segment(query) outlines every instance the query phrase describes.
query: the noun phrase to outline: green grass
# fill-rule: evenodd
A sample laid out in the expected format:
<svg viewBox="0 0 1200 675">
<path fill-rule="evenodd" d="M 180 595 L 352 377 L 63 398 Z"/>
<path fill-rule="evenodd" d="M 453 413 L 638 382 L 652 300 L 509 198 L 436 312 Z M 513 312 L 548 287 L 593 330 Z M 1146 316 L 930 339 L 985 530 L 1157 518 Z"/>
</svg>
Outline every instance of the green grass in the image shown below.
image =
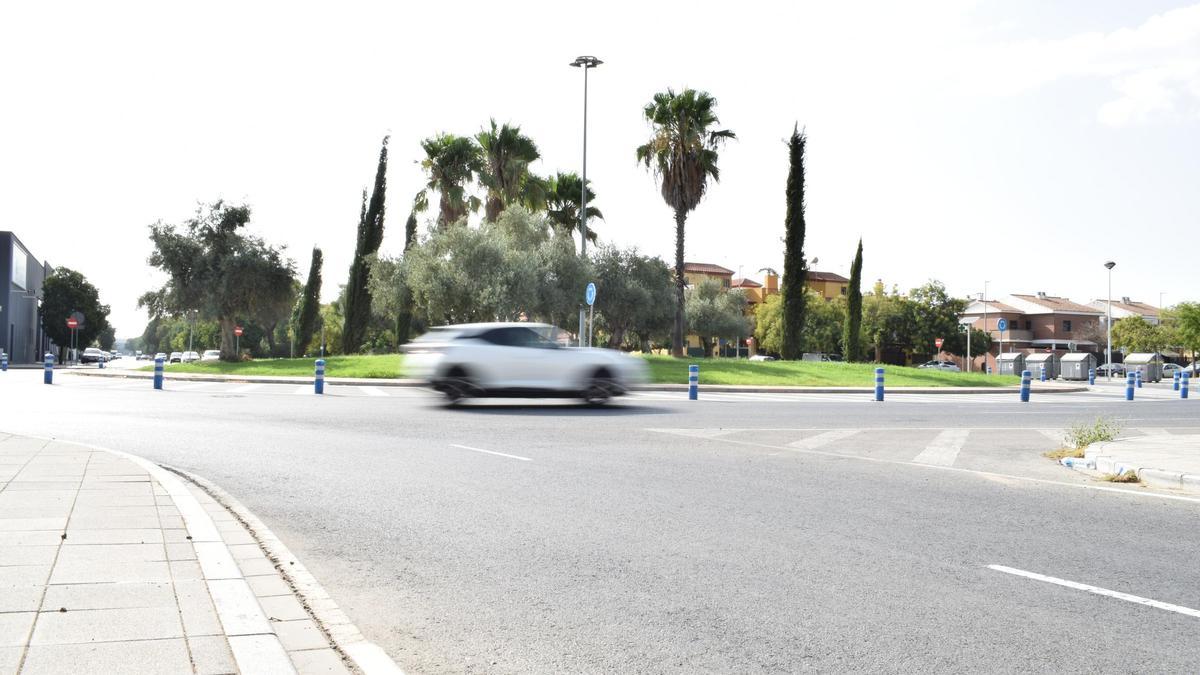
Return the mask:
<svg viewBox="0 0 1200 675">
<path fill-rule="evenodd" d="M 649 366 L 651 382 L 686 384 L 689 364 L 700 364 L 700 383 L 706 384 L 873 387 L 875 364 L 853 364 L 818 362 L 753 362 L 730 359 L 676 359 L 666 356 L 649 355 L 644 357 Z M 212 362 L 167 365 L 167 372 L 243 375 L 312 376 L 315 359 L 264 359 L 238 363 Z M 1019 384 L 1018 377 L 958 373 L 893 366 L 886 366 L 886 386 L 952 387 L 957 386 L 1002 386 Z M 327 356 L 326 376 L 331 377 L 370 378 L 393 378 L 405 376 L 400 355 Z"/>
<path fill-rule="evenodd" d="M 857 364 L 799 361 L 752 362 L 744 360 L 718 358 L 706 359 L 702 358 L 680 359 L 655 355 L 646 357 L 651 373 L 651 382 L 686 384 L 689 364 L 700 365 L 700 384 L 874 387 L 874 364 Z M 1021 378 L 1013 376 L 991 376 L 975 373 L 959 373 L 885 365 L 885 386 L 953 387 L 958 386 L 1002 386 L 1019 384 Z"/>
<path fill-rule="evenodd" d="M 237 363 L 217 361 L 185 364 L 178 363 L 166 365 L 166 373 L 228 374 L 233 375 L 302 376 L 311 377 L 314 373 L 314 358 L 298 358 L 294 359 L 262 359 Z M 326 356 L 326 377 L 363 378 L 393 378 L 402 377 L 401 366 L 401 356 L 396 354 L 384 355 Z M 152 370 L 154 366 L 146 366 L 141 370 Z"/>
</svg>

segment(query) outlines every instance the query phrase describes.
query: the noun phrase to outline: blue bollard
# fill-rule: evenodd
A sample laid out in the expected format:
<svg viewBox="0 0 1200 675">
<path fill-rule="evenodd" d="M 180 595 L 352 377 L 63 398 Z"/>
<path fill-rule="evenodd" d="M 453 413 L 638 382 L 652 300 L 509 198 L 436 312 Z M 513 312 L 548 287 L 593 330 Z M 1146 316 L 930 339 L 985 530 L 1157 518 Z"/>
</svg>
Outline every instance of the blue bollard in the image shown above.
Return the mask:
<svg viewBox="0 0 1200 675">
<path fill-rule="evenodd" d="M 1127 373 L 1125 399 L 1128 401 L 1133 401 L 1135 397 L 1135 376 L 1133 372 Z"/>
<path fill-rule="evenodd" d="M 164 368 L 164 358 L 159 357 L 155 359 L 154 365 L 153 388 L 156 390 L 163 390 Z"/>
<path fill-rule="evenodd" d="M 6 372 L 8 369 L 8 357 L 6 353 L 0 353 L 0 372 Z"/>
<path fill-rule="evenodd" d="M 1029 402 L 1030 396 L 1032 375 L 1029 370 L 1023 370 L 1022 375 L 1020 394 L 1020 398 L 1021 402 Z"/>
<path fill-rule="evenodd" d="M 1142 388 L 1143 385 L 1142 380 L 1142 371 L 1140 367 L 1135 371 L 1135 376 L 1136 388 Z"/>
<path fill-rule="evenodd" d="M 1180 386 L 1182 371 L 1176 370 L 1173 375 L 1173 391 L 1180 391 Z"/>
<path fill-rule="evenodd" d="M 1095 383 L 1096 372 L 1095 368 L 1090 368 L 1088 372 L 1088 379 L 1089 385 L 1094 385 Z"/>
<path fill-rule="evenodd" d="M 881 367 L 875 369 L 875 377 L 874 400 L 880 402 L 884 401 L 884 377 L 885 369 Z"/>
<path fill-rule="evenodd" d="M 323 359 L 319 359 L 315 361 L 315 369 L 314 392 L 319 395 L 323 394 L 324 389 L 325 369 L 326 361 Z"/>
<path fill-rule="evenodd" d="M 689 400 L 698 400 L 698 388 L 699 366 L 696 364 L 689 365 L 688 386 L 689 384 L 688 395 Z"/>
<path fill-rule="evenodd" d="M 1045 382 L 1047 380 L 1046 373 L 1046 369 L 1045 365 L 1039 365 L 1039 372 L 1040 370 L 1039 378 L 1041 382 Z"/>
<path fill-rule="evenodd" d="M 44 357 L 44 384 L 51 385 L 53 382 L 53 370 L 54 358 L 53 354 L 47 352 Z"/>
<path fill-rule="evenodd" d="M 1180 395 L 1181 399 L 1188 399 L 1189 389 L 1190 372 L 1182 372 Z"/>
<path fill-rule="evenodd" d="M 987 368 L 987 373 L 989 376 L 993 374 L 993 370 L 991 365 L 988 365 Z"/>
<path fill-rule="evenodd" d="M 105 366 L 105 361 L 103 357 L 99 357 L 101 358 L 98 361 L 98 368 L 102 370 Z"/>
</svg>

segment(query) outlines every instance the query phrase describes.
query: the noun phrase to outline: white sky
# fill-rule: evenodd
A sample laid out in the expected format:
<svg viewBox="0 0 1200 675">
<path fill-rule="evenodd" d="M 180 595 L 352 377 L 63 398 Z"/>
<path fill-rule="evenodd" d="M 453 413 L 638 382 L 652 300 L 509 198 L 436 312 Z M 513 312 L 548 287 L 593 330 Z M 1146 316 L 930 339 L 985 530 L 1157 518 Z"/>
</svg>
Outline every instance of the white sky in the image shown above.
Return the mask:
<svg viewBox="0 0 1200 675">
<path fill-rule="evenodd" d="M 1115 258 L 1114 292 L 1153 303 L 1200 299 L 1195 237 L 1200 224 L 1200 6 L 1167 1 L 986 2 L 868 3 L 493 3 L 10 3 L 0 27 L 0 229 L 11 229 L 41 258 L 82 271 L 99 287 L 121 337 L 139 334 L 146 320 L 135 299 L 159 280 L 147 268 L 147 225 L 158 219 L 180 222 L 201 202 L 221 197 L 253 205 L 253 231 L 287 247 L 304 275 L 313 243 L 325 249 L 325 300 L 345 281 L 354 242 L 360 190 L 372 180 L 380 138 L 392 133 L 386 252 L 398 252 L 410 199 L 421 184 L 418 140 L 440 131 L 473 134 L 491 117 L 520 124 L 542 149 L 541 173 L 580 168 L 582 73 L 566 65 L 578 54 L 595 54 L 606 62 L 591 74 L 589 172 L 607 221 L 595 224 L 603 239 L 672 259 L 674 223 L 651 177 L 635 163 L 634 149 L 649 134 L 639 111 L 655 92 L 670 86 L 705 88 L 718 98 L 722 123 L 740 136 L 721 153 L 722 180 L 688 220 L 687 258 L 756 273 L 761 266 L 781 267 L 787 134 L 796 120 L 809 131 L 808 251 L 820 270 L 846 273 L 858 235 L 865 237 L 865 277 L 908 288 L 933 277 L 958 294 L 977 293 L 989 279 L 991 294 L 1044 291 L 1084 302 L 1105 295 L 1104 259 Z M 1167 260 L 1171 248 L 1190 252 L 1177 263 Z"/>
</svg>

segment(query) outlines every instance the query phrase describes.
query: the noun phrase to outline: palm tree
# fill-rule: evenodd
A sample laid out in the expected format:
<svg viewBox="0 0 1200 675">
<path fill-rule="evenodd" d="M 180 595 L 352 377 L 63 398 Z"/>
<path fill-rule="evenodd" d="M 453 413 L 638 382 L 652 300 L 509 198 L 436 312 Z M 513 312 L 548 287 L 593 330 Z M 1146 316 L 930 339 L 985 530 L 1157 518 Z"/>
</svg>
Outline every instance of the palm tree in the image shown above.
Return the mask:
<svg viewBox="0 0 1200 675">
<path fill-rule="evenodd" d="M 467 194 L 467 187 L 483 170 L 483 163 L 479 147 L 472 138 L 443 133 L 423 140 L 421 146 L 427 156 L 419 162 L 426 173 L 428 182 L 417 198 L 418 203 L 426 203 L 429 189 L 439 192 L 439 212 L 437 223 L 441 226 L 456 222 L 471 212 L 477 211 L 480 204 L 479 198 Z"/>
<path fill-rule="evenodd" d="M 714 182 L 719 181 L 718 150 L 725 140 L 737 137 L 731 130 L 713 130 L 720 122 L 715 112 L 716 100 L 707 92 L 684 89 L 680 94 L 669 88 L 666 93 L 658 92 L 644 110 L 644 115 L 652 128 L 651 139 L 636 150 L 637 160 L 651 170 L 660 181 L 663 200 L 675 211 L 676 235 L 676 296 L 675 321 L 672 336 L 672 355 L 683 357 L 684 321 L 684 258 L 685 224 L 688 213 L 695 209 L 705 194 L 710 176 Z"/>
<path fill-rule="evenodd" d="M 583 185 L 579 175 L 573 172 L 564 173 L 560 172 L 547 180 L 548 188 L 546 196 L 547 218 L 555 229 L 562 232 L 573 233 L 581 227 L 580 210 L 583 198 Z M 595 200 L 595 192 L 590 186 L 590 179 L 587 194 L 587 215 L 589 223 L 587 231 L 588 240 L 594 244 L 598 238 L 596 233 L 589 222 L 596 218 L 603 219 L 603 215 L 598 208 L 589 205 Z"/>
<path fill-rule="evenodd" d="M 505 124 L 497 128 L 494 118 L 490 122 L 490 128 L 479 132 L 475 137 L 482 152 L 483 168 L 479 175 L 480 182 L 487 191 L 485 210 L 485 219 L 493 223 L 506 207 L 515 203 L 521 203 L 533 210 L 544 208 L 546 188 L 545 181 L 529 173 L 529 165 L 541 157 L 534 140 L 520 133 L 520 127 Z"/>
</svg>

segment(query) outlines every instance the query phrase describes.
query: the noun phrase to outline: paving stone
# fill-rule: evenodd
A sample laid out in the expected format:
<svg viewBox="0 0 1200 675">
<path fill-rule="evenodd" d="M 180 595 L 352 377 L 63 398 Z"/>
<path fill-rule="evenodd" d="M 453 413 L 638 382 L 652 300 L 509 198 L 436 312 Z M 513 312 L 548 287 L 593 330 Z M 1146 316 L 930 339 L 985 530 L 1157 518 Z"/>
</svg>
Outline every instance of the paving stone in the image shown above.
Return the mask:
<svg viewBox="0 0 1200 675">
<path fill-rule="evenodd" d="M 44 612 L 40 614 L 30 644 L 35 645 L 60 645 L 90 642 L 103 642 L 133 640 L 150 640 L 183 637 L 183 629 L 176 607 L 142 607 L 144 608 L 87 610 L 62 612 Z"/>
<path fill-rule="evenodd" d="M 166 561 L 141 562 L 127 561 L 116 562 L 92 561 L 91 560 L 68 564 L 61 562 L 55 566 L 51 579 L 52 584 L 112 583 L 144 581 L 149 582 L 170 581 L 171 571 Z"/>
<path fill-rule="evenodd" d="M 44 585 L 50 573 L 52 567 L 48 564 L 43 565 L 9 566 L 0 567 L 0 589 L 11 587 L 38 585 Z"/>
<path fill-rule="evenodd" d="M 137 562 L 160 561 L 167 559 L 164 544 L 79 544 L 70 546 L 64 546 L 58 558 L 58 565 L 69 565 L 87 562 Z"/>
<path fill-rule="evenodd" d="M 14 586 L 0 588 L 0 613 L 19 612 L 36 612 L 41 604 L 43 593 L 46 587 L 40 584 L 32 585 Z M 0 672 L 4 672 L 1 668 Z"/>
<path fill-rule="evenodd" d="M 36 517 L 32 518 L 0 518 L 0 533 L 12 531 L 47 530 L 59 530 L 60 532 L 65 529 L 67 520 L 66 517 Z"/>
<path fill-rule="evenodd" d="M 249 635 L 229 637 L 229 644 L 238 663 L 244 665 L 247 672 L 284 672 L 279 668 L 287 663 L 289 673 L 292 669 L 288 657 L 276 636 L 268 634 L 266 635 Z"/>
<path fill-rule="evenodd" d="M 261 548 L 257 543 L 250 544 L 230 545 L 228 547 L 235 560 L 240 560 L 262 558 L 266 558 Z"/>
<path fill-rule="evenodd" d="M 50 545 L 57 545 L 61 540 L 62 530 L 29 530 L 27 531 L 0 531 L 0 544 L 4 545 L 25 546 Z"/>
<path fill-rule="evenodd" d="M 0 647 L 0 672 L 7 673 L 17 673 L 17 669 L 24 650 L 23 647 Z"/>
<path fill-rule="evenodd" d="M 141 675 L 182 675 L 192 672 L 184 639 L 170 639 L 82 644 L 30 646 L 21 675 L 60 675 L 64 673 L 87 673 L 91 675 L 124 675 L 130 673 Z"/>
<path fill-rule="evenodd" d="M 25 645 L 36 613 L 31 612 L 23 613 L 6 613 L 0 614 L 0 647 L 19 647 Z"/>
<path fill-rule="evenodd" d="M 291 621 L 307 619 L 311 618 L 299 601 L 292 595 L 286 596 L 272 596 L 259 598 L 259 603 L 269 620 L 276 621 Z"/>
<path fill-rule="evenodd" d="M 246 580 L 256 596 L 263 597 L 283 595 L 292 595 L 293 593 L 291 589 L 283 580 L 279 575 L 266 575 L 262 576 L 247 577 Z"/>
<path fill-rule="evenodd" d="M 273 563 L 265 558 L 238 560 L 237 564 L 244 576 L 277 575 L 278 573 Z"/>
<path fill-rule="evenodd" d="M 147 516 L 131 516 L 99 515 L 92 513 L 74 514 L 71 520 L 71 527 L 79 529 L 147 529 L 160 527 L 160 522 L 157 515 Z"/>
<path fill-rule="evenodd" d="M 187 530 L 182 528 L 166 528 L 161 531 L 165 542 L 170 543 L 176 543 L 189 541 Z"/>
<path fill-rule="evenodd" d="M 172 577 L 177 581 L 188 580 L 196 580 L 204 578 L 200 565 L 195 561 L 173 561 L 169 563 Z"/>
<path fill-rule="evenodd" d="M 207 585 L 201 580 L 184 580 L 175 582 L 175 592 L 186 635 L 190 636 L 213 635 L 223 635 L 222 628 L 211 599 Z"/>
<path fill-rule="evenodd" d="M 21 565 L 51 565 L 60 546 L 54 545 L 16 545 L 0 544 L 0 566 Z"/>
<path fill-rule="evenodd" d="M 187 640 L 190 647 L 197 675 L 222 675 L 238 672 L 228 642 L 224 636 L 201 636 L 193 637 L 189 636 Z"/>
<path fill-rule="evenodd" d="M 222 538 L 225 543 L 231 545 L 248 545 L 252 544 L 257 546 L 258 543 L 251 534 L 244 529 L 239 529 L 231 531 L 222 532 Z"/>
<path fill-rule="evenodd" d="M 161 530 L 155 529 L 115 529 L 79 530 L 68 528 L 67 533 L 67 539 L 63 542 L 69 546 L 89 544 L 159 544 L 163 542 L 163 534 Z"/>
<path fill-rule="evenodd" d="M 329 647 L 329 641 L 312 620 L 307 618 L 299 620 L 275 622 L 272 626 L 287 651 L 325 648 Z"/>
<path fill-rule="evenodd" d="M 5 488 L 5 492 L 24 491 L 34 491 L 68 489 L 79 488 L 79 480 L 71 481 L 60 481 L 30 480 L 16 479 L 9 482 Z"/>
<path fill-rule="evenodd" d="M 295 651 L 289 651 L 288 655 L 292 660 L 297 669 L 299 675 L 349 675 L 351 671 L 347 667 L 342 659 L 332 648 Z"/>
<path fill-rule="evenodd" d="M 177 560 L 196 560 L 196 553 L 193 545 L 189 542 L 183 542 L 181 543 L 174 543 L 166 544 L 165 547 L 168 560 L 176 561 Z"/>
<path fill-rule="evenodd" d="M 52 585 L 47 587 L 43 609 L 47 611 L 55 611 L 66 606 L 67 610 L 123 609 L 154 607 L 176 607 L 175 595 L 169 582 L 130 582 L 119 583 Z"/>
</svg>

